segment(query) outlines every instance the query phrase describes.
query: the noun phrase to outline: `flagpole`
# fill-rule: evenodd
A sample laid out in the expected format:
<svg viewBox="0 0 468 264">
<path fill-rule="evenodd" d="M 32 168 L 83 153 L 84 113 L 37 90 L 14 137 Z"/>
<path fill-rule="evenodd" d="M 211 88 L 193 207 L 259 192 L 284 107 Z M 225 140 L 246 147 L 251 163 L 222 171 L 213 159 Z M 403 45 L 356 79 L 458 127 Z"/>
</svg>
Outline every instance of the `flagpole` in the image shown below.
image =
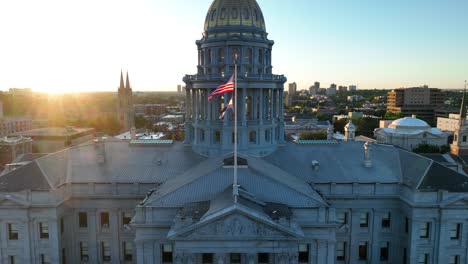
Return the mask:
<svg viewBox="0 0 468 264">
<path fill-rule="evenodd" d="M 234 72 L 234 112 L 233 110 L 234 116 L 234 176 L 233 189 L 234 203 L 237 203 L 239 191 L 238 192 L 237 173 L 238 166 L 237 163 L 237 111 L 238 113 L 237 104 L 237 61 L 238 55 L 237 52 L 234 56 L 235 69 Z"/>
</svg>

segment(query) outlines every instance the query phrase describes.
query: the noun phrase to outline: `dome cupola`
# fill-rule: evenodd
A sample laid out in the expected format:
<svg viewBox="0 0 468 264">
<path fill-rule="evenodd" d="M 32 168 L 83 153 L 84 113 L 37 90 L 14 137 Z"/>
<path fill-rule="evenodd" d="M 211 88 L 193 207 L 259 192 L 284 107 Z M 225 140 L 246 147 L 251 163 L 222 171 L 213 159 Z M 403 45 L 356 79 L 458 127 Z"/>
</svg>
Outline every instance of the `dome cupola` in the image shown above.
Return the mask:
<svg viewBox="0 0 468 264">
<path fill-rule="evenodd" d="M 205 35 L 215 34 L 222 32 L 224 33 L 229 32 L 248 33 L 260 35 L 266 35 L 265 23 L 262 11 L 256 1 L 257 0 L 215 0 L 211 5 L 206 16 L 204 27 Z"/>
</svg>

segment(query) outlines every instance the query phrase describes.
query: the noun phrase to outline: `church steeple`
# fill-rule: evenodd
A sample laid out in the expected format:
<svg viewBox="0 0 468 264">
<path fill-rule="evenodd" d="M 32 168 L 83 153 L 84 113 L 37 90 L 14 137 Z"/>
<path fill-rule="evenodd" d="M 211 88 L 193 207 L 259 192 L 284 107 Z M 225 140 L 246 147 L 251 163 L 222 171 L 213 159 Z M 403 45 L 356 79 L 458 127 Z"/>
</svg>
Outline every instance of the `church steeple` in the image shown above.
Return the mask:
<svg viewBox="0 0 468 264">
<path fill-rule="evenodd" d="M 466 80 L 465 83 L 462 99 L 460 111 L 460 123 L 463 124 L 466 119 L 467 113 L 467 109 L 466 105 L 467 101 L 466 94 Z"/>
<path fill-rule="evenodd" d="M 128 72 L 127 70 L 126 77 L 126 84 L 125 88 L 127 89 L 131 89 L 130 86 L 129 77 Z"/>
<path fill-rule="evenodd" d="M 124 89 L 124 85 L 123 74 L 122 69 L 121 72 L 120 85 L 119 89 Z M 127 76 L 127 81 L 128 79 L 128 74 Z"/>
</svg>

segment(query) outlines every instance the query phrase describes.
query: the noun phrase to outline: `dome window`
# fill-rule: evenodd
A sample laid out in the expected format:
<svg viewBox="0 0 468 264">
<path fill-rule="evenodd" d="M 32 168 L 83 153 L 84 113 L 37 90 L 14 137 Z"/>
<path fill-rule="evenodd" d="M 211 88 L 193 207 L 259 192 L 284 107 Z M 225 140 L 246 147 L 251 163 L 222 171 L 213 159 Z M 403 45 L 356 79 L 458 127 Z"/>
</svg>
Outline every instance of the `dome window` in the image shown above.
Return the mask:
<svg viewBox="0 0 468 264">
<path fill-rule="evenodd" d="M 215 21 L 214 20 L 216 16 L 216 10 L 215 8 L 212 12 L 211 17 L 211 21 Z"/>
<path fill-rule="evenodd" d="M 246 8 L 245 7 L 243 11 L 244 19 L 249 20 L 250 16 L 249 10 Z"/>
<path fill-rule="evenodd" d="M 232 11 L 232 17 L 233 19 L 237 19 L 238 17 L 238 12 L 237 8 L 233 8 Z"/>
<path fill-rule="evenodd" d="M 226 15 L 226 8 L 222 8 L 220 14 L 220 19 L 224 20 Z"/>
<path fill-rule="evenodd" d="M 254 9 L 254 12 L 255 20 L 258 21 L 258 14 L 256 9 Z"/>
</svg>

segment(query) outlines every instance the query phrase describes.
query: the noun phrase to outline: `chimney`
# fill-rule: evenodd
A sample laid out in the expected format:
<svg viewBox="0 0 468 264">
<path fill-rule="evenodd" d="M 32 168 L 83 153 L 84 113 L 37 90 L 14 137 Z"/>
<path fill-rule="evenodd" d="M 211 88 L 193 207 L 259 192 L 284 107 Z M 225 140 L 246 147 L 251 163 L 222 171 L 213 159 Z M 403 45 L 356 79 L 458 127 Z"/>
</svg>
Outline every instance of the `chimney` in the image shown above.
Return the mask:
<svg viewBox="0 0 468 264">
<path fill-rule="evenodd" d="M 106 161 L 105 141 L 107 139 L 104 137 L 100 138 L 98 138 L 94 140 L 94 145 L 96 153 L 96 160 L 97 164 L 104 164 Z"/>
<path fill-rule="evenodd" d="M 364 145 L 364 159 L 363 163 L 364 167 L 369 168 L 373 167 L 372 166 L 371 152 L 372 148 L 372 143 L 368 142 L 365 142 Z"/>
</svg>

